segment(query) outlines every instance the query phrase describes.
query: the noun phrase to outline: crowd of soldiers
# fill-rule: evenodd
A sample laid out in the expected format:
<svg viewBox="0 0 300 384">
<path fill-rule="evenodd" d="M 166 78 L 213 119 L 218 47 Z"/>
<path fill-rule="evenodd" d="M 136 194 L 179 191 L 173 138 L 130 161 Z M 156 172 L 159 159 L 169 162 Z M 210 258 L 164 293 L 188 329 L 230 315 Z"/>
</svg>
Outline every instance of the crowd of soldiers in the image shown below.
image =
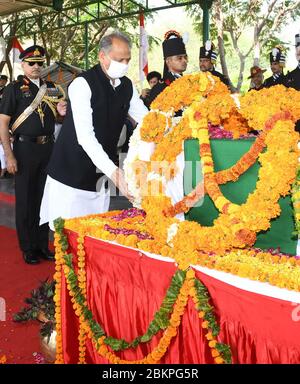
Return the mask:
<svg viewBox="0 0 300 384">
<path fill-rule="evenodd" d="M 164 58 L 164 67 L 163 76 L 158 72 L 154 71 L 149 73 L 147 78 L 150 88 L 142 90 L 141 98 L 149 109 L 151 103 L 159 93 L 160 93 L 170 84 L 175 80 L 183 75 L 187 68 L 188 58 L 185 45 L 182 38 L 178 32 L 174 31 L 170 31 L 166 33 L 162 46 Z M 273 75 L 265 80 L 263 74 L 266 70 L 254 65 L 250 70 L 250 76 L 247 78 L 251 80 L 249 91 L 258 90 L 280 84 L 300 90 L 300 34 L 296 34 L 295 39 L 296 57 L 298 64 L 296 68 L 292 71 L 284 74 L 286 59 L 283 48 L 279 46 L 274 47 L 269 55 L 270 63 L 270 68 Z M 201 72 L 205 72 L 209 71 L 212 75 L 219 77 L 222 82 L 233 92 L 235 91 L 228 78 L 221 73 L 215 70 L 215 66 L 217 59 L 217 53 L 214 46 L 210 41 L 208 41 L 200 48 L 199 57 L 199 68 Z"/>
</svg>

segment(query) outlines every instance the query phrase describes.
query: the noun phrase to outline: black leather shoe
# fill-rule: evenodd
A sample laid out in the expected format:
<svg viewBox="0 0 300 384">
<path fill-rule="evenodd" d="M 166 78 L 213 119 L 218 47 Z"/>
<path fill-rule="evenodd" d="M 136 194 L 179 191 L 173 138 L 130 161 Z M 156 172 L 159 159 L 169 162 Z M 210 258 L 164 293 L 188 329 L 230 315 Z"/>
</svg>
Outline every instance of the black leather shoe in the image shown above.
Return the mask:
<svg viewBox="0 0 300 384">
<path fill-rule="evenodd" d="M 39 259 L 38 258 L 35 253 L 36 252 L 30 251 L 26 251 L 24 252 L 23 253 L 23 258 L 26 263 L 31 265 L 40 263 Z"/>
<path fill-rule="evenodd" d="M 43 259 L 46 260 L 50 261 L 54 261 L 55 259 L 54 253 L 52 252 L 48 249 L 40 249 L 36 251 L 36 253 L 38 257 Z"/>
</svg>

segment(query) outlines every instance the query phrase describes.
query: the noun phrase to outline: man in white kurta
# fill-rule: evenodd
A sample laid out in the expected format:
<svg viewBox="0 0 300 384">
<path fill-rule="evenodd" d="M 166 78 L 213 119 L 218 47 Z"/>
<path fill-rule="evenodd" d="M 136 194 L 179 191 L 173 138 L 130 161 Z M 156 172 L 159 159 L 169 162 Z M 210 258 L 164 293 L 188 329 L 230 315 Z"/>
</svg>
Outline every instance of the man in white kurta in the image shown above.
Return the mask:
<svg viewBox="0 0 300 384">
<path fill-rule="evenodd" d="M 68 91 L 70 102 L 68 106 L 71 110 L 78 144 L 85 152 L 95 167 L 112 180 L 119 189 L 126 197 L 131 198 L 127 188 L 123 173 L 105 150 L 102 143 L 97 139 L 97 129 L 95 119 L 95 101 L 93 83 L 88 81 L 89 77 L 82 76 L 75 79 L 71 84 Z M 40 224 L 49 222 L 50 228 L 53 229 L 53 222 L 57 217 L 69 218 L 105 212 L 109 207 L 109 193 L 105 191 L 103 183 L 100 190 L 91 191 L 86 188 L 76 188 L 72 182 L 65 182 L 59 177 L 53 177 L 48 175 L 43 196 L 40 215 L 41 219 Z M 101 40 L 99 56 L 100 66 L 90 69 L 105 75 L 109 80 L 108 84 L 116 92 L 123 83 L 130 59 L 130 44 L 122 34 L 115 32 Z M 137 91 L 131 81 L 132 93 L 129 104 L 128 113 L 138 124 L 148 112 L 139 96 Z M 55 168 L 66 167 L 67 162 L 62 162 Z M 80 167 L 75 172 L 82 172 Z M 61 136 L 64 129 L 64 123 L 62 127 Z M 69 151 L 66 143 L 65 150 Z"/>
</svg>

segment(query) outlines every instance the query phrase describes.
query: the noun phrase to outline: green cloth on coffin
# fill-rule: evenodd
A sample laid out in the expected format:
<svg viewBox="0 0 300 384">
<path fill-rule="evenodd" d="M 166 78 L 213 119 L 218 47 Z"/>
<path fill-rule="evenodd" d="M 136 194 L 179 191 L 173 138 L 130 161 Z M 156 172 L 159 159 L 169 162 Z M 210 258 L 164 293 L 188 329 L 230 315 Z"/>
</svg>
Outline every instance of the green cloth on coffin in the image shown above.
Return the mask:
<svg viewBox="0 0 300 384">
<path fill-rule="evenodd" d="M 268 231 L 259 233 L 254 247 L 265 249 L 280 247 L 281 252 L 296 255 L 297 239 L 292 238 L 292 233 L 294 229 L 293 210 L 290 196 L 280 199 L 279 203 L 281 208 L 281 213 L 279 217 L 271 221 L 271 227 Z M 255 139 L 232 140 L 222 139 L 211 139 L 211 145 L 214 163 L 215 171 L 225 170 L 235 164 L 251 147 Z M 247 170 L 236 182 L 230 182 L 220 186 L 222 192 L 227 199 L 234 203 L 241 204 L 245 202 L 249 194 L 255 190 L 260 165 L 257 161 L 254 165 Z M 184 173 L 184 192 L 186 196 L 202 179 L 202 175 L 199 171 L 200 167 L 199 142 L 195 139 L 185 140 L 184 149 L 186 163 Z M 218 217 L 219 213 L 209 196 L 206 195 L 202 204 L 198 206 L 193 207 L 185 216 L 187 220 L 195 221 L 204 226 L 212 226 L 214 220 Z"/>
</svg>

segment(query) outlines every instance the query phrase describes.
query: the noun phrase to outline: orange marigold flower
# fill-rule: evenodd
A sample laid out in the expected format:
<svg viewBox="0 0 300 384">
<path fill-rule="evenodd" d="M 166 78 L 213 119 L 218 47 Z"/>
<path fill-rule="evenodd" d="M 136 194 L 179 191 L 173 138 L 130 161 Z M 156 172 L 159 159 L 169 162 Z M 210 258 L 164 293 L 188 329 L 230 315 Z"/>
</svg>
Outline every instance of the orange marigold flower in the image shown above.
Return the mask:
<svg viewBox="0 0 300 384">
<path fill-rule="evenodd" d="M 214 359 L 214 360 L 216 364 L 223 364 L 225 362 L 223 358 L 219 356 Z"/>
<path fill-rule="evenodd" d="M 209 341 L 209 347 L 211 348 L 215 348 L 217 343 L 217 341 L 216 340 L 213 340 Z"/>
<path fill-rule="evenodd" d="M 0 364 L 5 364 L 7 362 L 7 358 L 6 355 L 4 355 L 0 357 Z"/>
<path fill-rule="evenodd" d="M 204 311 L 200 311 L 198 314 L 199 318 L 203 318 L 205 316 L 205 312 Z"/>
<path fill-rule="evenodd" d="M 212 357 L 216 357 L 220 356 L 220 354 L 216 349 L 212 349 L 211 351 Z"/>
<path fill-rule="evenodd" d="M 208 332 L 205 336 L 207 339 L 208 340 L 213 340 L 214 336 L 213 338 L 212 332 Z"/>
</svg>

